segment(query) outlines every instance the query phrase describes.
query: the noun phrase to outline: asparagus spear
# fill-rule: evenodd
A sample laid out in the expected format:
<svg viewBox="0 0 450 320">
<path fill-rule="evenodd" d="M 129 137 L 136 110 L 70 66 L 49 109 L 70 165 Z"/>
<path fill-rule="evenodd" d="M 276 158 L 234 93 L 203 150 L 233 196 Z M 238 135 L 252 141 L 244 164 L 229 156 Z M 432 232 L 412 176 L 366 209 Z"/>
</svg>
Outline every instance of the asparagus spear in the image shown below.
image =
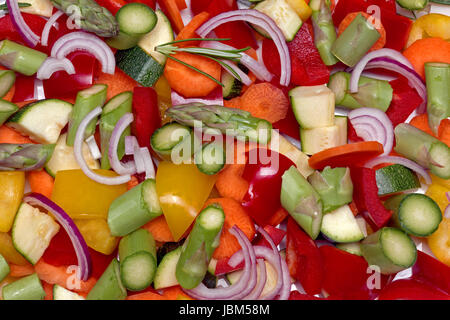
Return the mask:
<svg viewBox="0 0 450 320">
<path fill-rule="evenodd" d="M 439 127 L 441 120 L 442 120 L 450 116 L 450 95 L 449 91 L 450 85 L 450 64 L 446 63 L 425 63 L 425 70 L 427 93 L 428 98 L 427 107 L 428 121 L 431 129 L 437 136 Z"/>
<path fill-rule="evenodd" d="M 123 300 L 127 297 L 127 292 L 121 281 L 119 263 L 115 257 L 102 275 L 98 280 L 87 296 L 85 300 Z"/>
<path fill-rule="evenodd" d="M 9 274 L 10 270 L 10 268 L 7 262 L 4 257 L 0 253 L 0 282 Z"/>
<path fill-rule="evenodd" d="M 184 125 L 195 127 L 197 122 L 201 122 L 203 131 L 217 129 L 217 133 L 221 133 L 236 137 L 238 139 L 253 141 L 265 144 L 269 142 L 271 137 L 271 131 L 272 127 L 271 123 L 265 120 L 251 116 L 250 113 L 239 109 L 231 108 L 215 105 L 207 105 L 200 103 L 190 103 L 169 108 L 166 112 L 167 116 Z"/>
<path fill-rule="evenodd" d="M 77 94 L 76 100 L 69 120 L 69 127 L 67 136 L 67 140 L 66 144 L 69 146 L 73 146 L 74 144 L 76 133 L 81 122 L 87 114 L 97 107 L 102 107 L 106 99 L 107 91 L 107 86 L 102 84 L 97 84 L 87 89 L 79 91 Z M 96 123 L 96 119 L 95 119 L 89 123 L 86 129 L 84 137 L 87 138 L 95 133 Z"/>
<path fill-rule="evenodd" d="M 331 52 L 331 48 L 333 44 L 337 37 L 336 31 L 333 22 L 329 5 L 327 4 L 325 0 L 312 0 L 310 3 L 310 7 L 312 10 L 312 17 L 311 15 L 315 38 L 314 39 L 315 44 L 324 63 L 329 66 L 335 64 L 339 61 Z"/>
<path fill-rule="evenodd" d="M 51 144 L 44 145 L 38 144 L 10 144 L 2 143 L 0 146 L 0 171 L 25 170 L 32 168 L 34 170 L 42 168 L 52 155 L 55 145 Z"/>
<path fill-rule="evenodd" d="M 70 16 L 73 15 L 75 22 L 79 21 L 79 26 L 83 29 L 94 33 L 102 37 L 113 37 L 119 35 L 119 26 L 114 16 L 106 8 L 99 5 L 93 0 L 51 0 L 53 5 Z"/>
<path fill-rule="evenodd" d="M 192 230 L 188 238 L 183 245 L 180 257 L 176 267 L 176 276 L 177 280 L 182 287 L 188 289 L 192 289 L 199 285 L 205 276 L 207 271 L 208 265 L 214 251 L 218 247 L 220 235 L 225 219 L 224 212 L 220 205 L 213 204 L 201 211 L 195 222 Z"/>
<path fill-rule="evenodd" d="M 15 104 L 5 100 L 1 99 L 0 100 L 0 125 L 1 125 L 13 114 L 19 109 Z"/>
<path fill-rule="evenodd" d="M 39 278 L 35 272 L 33 274 L 22 278 L 7 285 L 2 289 L 2 295 L 4 300 L 42 300 L 46 294 L 43 288 Z"/>
<path fill-rule="evenodd" d="M 0 41 L 0 64 L 12 70 L 16 71 L 25 75 L 30 76 L 36 73 L 46 58 L 47 58 L 47 54 L 41 52 L 27 47 L 9 40 Z"/>
<path fill-rule="evenodd" d="M 380 33 L 373 27 L 371 23 L 367 21 L 365 17 L 360 14 L 358 14 L 355 18 L 339 37 L 336 39 L 330 51 L 341 61 L 348 66 L 353 67 L 368 51 L 380 37 Z"/>
</svg>

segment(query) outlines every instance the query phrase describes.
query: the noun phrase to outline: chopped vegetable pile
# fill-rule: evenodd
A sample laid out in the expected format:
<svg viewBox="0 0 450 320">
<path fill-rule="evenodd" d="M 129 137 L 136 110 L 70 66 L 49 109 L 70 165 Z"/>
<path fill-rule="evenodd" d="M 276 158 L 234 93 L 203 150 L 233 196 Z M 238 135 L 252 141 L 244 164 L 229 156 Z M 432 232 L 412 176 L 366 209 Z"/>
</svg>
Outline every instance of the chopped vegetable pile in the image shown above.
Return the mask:
<svg viewBox="0 0 450 320">
<path fill-rule="evenodd" d="M 358 300 L 450 300 L 450 4 L 442 0 L 333 0 L 32 0 L 5 0 L 0 19 L 0 299 L 8 300 Z"/>
</svg>

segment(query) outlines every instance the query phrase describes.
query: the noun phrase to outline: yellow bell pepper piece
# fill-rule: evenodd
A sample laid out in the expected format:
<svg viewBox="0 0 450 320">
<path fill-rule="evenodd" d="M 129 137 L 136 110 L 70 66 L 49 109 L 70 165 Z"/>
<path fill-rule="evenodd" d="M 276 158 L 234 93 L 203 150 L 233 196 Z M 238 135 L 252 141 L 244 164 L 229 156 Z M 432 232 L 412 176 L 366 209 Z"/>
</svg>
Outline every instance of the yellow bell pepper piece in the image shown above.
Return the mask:
<svg viewBox="0 0 450 320">
<path fill-rule="evenodd" d="M 98 218 L 107 219 L 108 211 L 111 202 L 128 190 L 126 184 L 110 186 L 98 183 L 90 179 L 80 170 L 66 170 L 62 171 L 58 171 L 55 177 L 55 183 L 51 199 L 65 210 L 70 217 L 74 219 L 89 219 Z M 116 173 L 106 170 L 93 170 L 99 174 L 106 176 L 116 176 Z"/>
<path fill-rule="evenodd" d="M 406 47 L 408 47 L 415 41 L 420 39 L 432 37 L 436 37 L 441 38 L 447 41 L 450 41 L 450 16 L 435 13 L 432 13 L 419 17 L 413 24 L 409 36 Z"/>
<path fill-rule="evenodd" d="M 170 117 L 166 116 L 165 112 L 166 112 L 167 109 L 171 107 L 171 88 L 167 80 L 164 76 L 161 76 L 155 84 L 155 91 L 157 92 L 158 100 L 158 105 L 161 117 L 162 123 L 163 124 L 164 124 L 171 121 Z"/>
<path fill-rule="evenodd" d="M 441 222 L 437 231 L 435 231 L 432 235 L 428 237 L 428 244 L 431 250 L 438 260 L 439 260 L 448 266 L 450 266 L 450 219 L 444 218 Z"/>
<path fill-rule="evenodd" d="M 294 10 L 300 18 L 302 21 L 306 21 L 311 15 L 312 11 L 308 4 L 303 0 L 287 0 L 287 2 Z"/>
<path fill-rule="evenodd" d="M 195 164 L 181 164 L 177 165 L 167 161 L 163 161 L 159 164 L 156 176 L 156 188 L 159 198 L 161 207 L 171 232 L 175 241 L 178 241 L 190 226 L 200 211 L 212 190 L 216 180 L 216 175 L 207 175 L 200 172 Z"/>
<path fill-rule="evenodd" d="M 108 255 L 112 254 L 119 242 L 119 238 L 112 236 L 106 220 L 104 219 L 76 219 L 74 221 L 80 231 L 88 246 L 98 252 Z"/>
<path fill-rule="evenodd" d="M 0 232 L 8 232 L 11 228 L 14 218 L 22 200 L 24 194 L 25 182 L 25 173 L 18 171 L 13 171 L 11 172 L 0 172 Z"/>
<path fill-rule="evenodd" d="M 436 176 L 432 174 L 431 173 L 432 183 L 434 184 L 438 184 L 447 188 L 448 191 L 450 191 L 450 179 L 443 179 Z"/>
<path fill-rule="evenodd" d="M 0 254 L 4 257 L 7 262 L 22 266 L 31 264 L 15 249 L 15 248 L 13 244 L 11 236 L 7 233 L 0 232 Z"/>
<path fill-rule="evenodd" d="M 441 185 L 432 183 L 430 186 L 427 190 L 425 194 L 429 196 L 431 198 L 437 203 L 443 213 L 449 202 L 446 196 L 446 192 L 450 191 L 450 189 Z"/>
</svg>

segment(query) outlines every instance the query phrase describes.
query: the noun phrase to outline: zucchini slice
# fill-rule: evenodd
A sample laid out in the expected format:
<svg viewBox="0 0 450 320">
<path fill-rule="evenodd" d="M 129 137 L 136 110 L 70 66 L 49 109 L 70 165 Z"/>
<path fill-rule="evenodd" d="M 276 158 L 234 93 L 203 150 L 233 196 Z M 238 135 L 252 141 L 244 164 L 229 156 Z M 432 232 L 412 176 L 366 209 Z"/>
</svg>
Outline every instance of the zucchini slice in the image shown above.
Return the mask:
<svg viewBox="0 0 450 320">
<path fill-rule="evenodd" d="M 167 253 L 162 259 L 160 263 L 157 268 L 154 279 L 153 283 L 156 290 L 163 288 L 170 287 L 178 284 L 176 276 L 176 266 L 181 255 L 182 247 L 180 246 L 174 250 Z"/>
<path fill-rule="evenodd" d="M 321 232 L 330 239 L 336 242 L 344 243 L 355 242 L 362 240 L 364 238 L 364 234 L 361 229 L 352 211 L 348 205 L 345 205 L 331 212 L 324 215 L 322 221 Z"/>
</svg>

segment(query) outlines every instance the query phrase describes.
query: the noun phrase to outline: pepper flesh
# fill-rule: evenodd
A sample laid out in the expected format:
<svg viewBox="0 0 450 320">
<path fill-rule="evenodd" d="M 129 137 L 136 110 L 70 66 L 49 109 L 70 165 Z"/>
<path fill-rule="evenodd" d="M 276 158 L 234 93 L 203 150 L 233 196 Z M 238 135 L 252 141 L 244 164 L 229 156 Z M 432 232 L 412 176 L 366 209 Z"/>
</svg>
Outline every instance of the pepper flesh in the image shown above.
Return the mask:
<svg viewBox="0 0 450 320">
<path fill-rule="evenodd" d="M 431 13 L 426 15 L 419 17 L 412 25 L 406 47 L 408 47 L 414 42 L 421 39 L 431 37 L 436 37 L 441 38 L 447 41 L 450 41 L 450 17 L 442 14 L 435 13 Z"/>
<path fill-rule="evenodd" d="M 24 193 L 25 183 L 25 172 L 13 171 L 11 172 L 0 172 L 0 232 L 8 232 L 11 228 L 13 221 L 22 199 Z"/>
</svg>

